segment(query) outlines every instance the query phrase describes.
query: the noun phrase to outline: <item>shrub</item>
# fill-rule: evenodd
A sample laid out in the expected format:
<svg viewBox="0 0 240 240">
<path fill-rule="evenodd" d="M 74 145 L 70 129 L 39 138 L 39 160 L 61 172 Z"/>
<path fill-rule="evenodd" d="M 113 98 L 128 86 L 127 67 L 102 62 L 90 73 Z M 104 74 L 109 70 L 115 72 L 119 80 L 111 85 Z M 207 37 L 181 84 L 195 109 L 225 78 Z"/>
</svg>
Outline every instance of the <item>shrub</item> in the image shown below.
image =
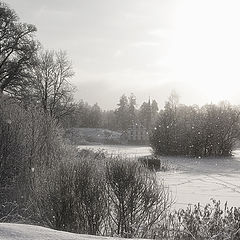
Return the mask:
<svg viewBox="0 0 240 240">
<path fill-rule="evenodd" d="M 78 153 L 70 148 L 66 149 L 68 153 L 64 160 L 53 169 L 51 170 L 47 169 L 38 176 L 35 185 L 33 199 L 34 205 L 37 210 L 40 222 L 55 229 L 88 234 L 100 234 L 102 222 L 105 216 L 106 208 L 105 183 L 104 169 L 104 162 L 99 162 L 102 156 L 88 151 L 81 151 Z"/>
<path fill-rule="evenodd" d="M 62 149 L 61 139 L 59 130 L 55 121 L 33 106 L 29 106 L 27 109 L 18 104 L 16 101 L 5 96 L 1 96 L 0 99 L 0 166 L 0 192 L 1 196 L 0 201 L 0 216 L 4 217 L 4 221 L 7 221 L 7 218 L 13 220 L 15 215 L 16 219 L 20 217 L 19 214 L 26 207 L 31 195 L 35 179 L 36 172 L 41 172 L 41 169 L 48 167 L 55 166 L 59 158 L 64 152 Z"/>
<path fill-rule="evenodd" d="M 163 160 L 156 156 L 143 156 L 138 158 L 138 161 L 142 164 L 147 168 L 153 171 L 166 171 L 170 169 L 170 164 L 166 161 Z"/>
<path fill-rule="evenodd" d="M 37 214 L 33 217 L 41 223 L 55 229 L 70 231 L 74 231 L 73 223 L 75 222 L 75 216 L 73 206 L 74 197 L 73 192 L 73 185 L 74 171 L 73 167 L 69 164 L 64 163 L 60 163 L 54 170 L 45 169 L 45 171 L 40 173 L 36 176 L 34 186 L 32 197 L 31 199 L 33 204 L 34 209 Z"/>
<path fill-rule="evenodd" d="M 77 165 L 75 169 L 75 204 L 76 212 L 78 215 L 78 225 L 82 232 L 95 235 L 100 234 L 102 229 L 102 225 L 107 213 L 107 197 L 105 189 L 104 163 L 101 159 L 101 155 L 96 155 L 92 158 L 91 154 L 89 157 L 81 159 L 81 160 Z"/>
<path fill-rule="evenodd" d="M 163 219 L 171 203 L 167 189 L 161 184 L 157 183 L 155 174 L 146 169 L 144 166 L 135 161 L 119 158 L 107 161 L 106 170 L 106 176 L 107 188 L 109 199 L 108 207 L 109 221 L 109 229 L 111 230 L 111 234 L 115 234 L 122 237 L 151 237 L 155 226 Z"/>
<path fill-rule="evenodd" d="M 78 154 L 74 151 L 70 152 L 71 157 L 67 158 L 56 167 L 53 172 L 47 170 L 43 172 L 36 178 L 34 192 L 33 202 L 36 208 L 37 214 L 41 223 L 56 229 L 88 234 L 113 236 L 113 235 L 133 237 L 150 237 L 156 224 L 161 221 L 170 205 L 169 196 L 167 191 L 162 184 L 157 184 L 155 175 L 137 162 L 119 158 L 106 158 L 104 154 L 100 152 L 93 152 L 89 150 L 81 150 Z"/>
<path fill-rule="evenodd" d="M 196 239 L 200 240 L 211 239 L 224 240 L 231 239 L 235 240 L 240 239 L 240 208 L 233 207 L 229 208 L 226 203 L 223 210 L 220 205 L 220 201 L 212 200 L 212 204 L 208 204 L 203 207 L 200 206 L 200 204 L 194 205 L 193 207 L 189 206 L 186 210 L 181 209 L 170 214 L 164 224 L 160 225 L 157 235 L 159 239 L 168 239 L 177 240 L 184 239 L 189 240 Z"/>
</svg>

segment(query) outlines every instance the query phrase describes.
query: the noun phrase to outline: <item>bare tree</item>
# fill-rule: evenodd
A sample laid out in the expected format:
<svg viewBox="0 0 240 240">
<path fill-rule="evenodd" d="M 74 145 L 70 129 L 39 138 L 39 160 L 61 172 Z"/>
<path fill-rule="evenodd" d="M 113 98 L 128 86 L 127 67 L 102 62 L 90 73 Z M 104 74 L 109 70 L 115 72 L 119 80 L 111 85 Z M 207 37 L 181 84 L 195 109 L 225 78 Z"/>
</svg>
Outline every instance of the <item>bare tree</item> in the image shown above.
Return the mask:
<svg viewBox="0 0 240 240">
<path fill-rule="evenodd" d="M 124 237 L 142 237 L 140 238 L 152 237 L 153 229 L 164 218 L 167 211 L 170 207 L 172 202 L 168 191 L 164 185 L 158 183 L 154 174 L 137 162 L 119 158 L 112 161 L 108 161 L 106 165 L 106 178 L 109 203 L 108 211 L 109 219 L 109 229 L 119 236 Z"/>
<path fill-rule="evenodd" d="M 66 52 L 62 51 L 45 51 L 41 52 L 37 58 L 37 63 L 33 69 L 32 78 L 33 93 L 33 97 L 37 103 L 42 107 L 45 112 L 52 116 L 59 118 L 66 114 L 71 108 L 72 98 L 72 94 L 73 87 L 70 85 L 69 80 L 73 75 L 72 66 L 70 62 L 67 57 Z"/>
<path fill-rule="evenodd" d="M 38 43 L 34 39 L 33 33 L 36 32 L 36 27 L 30 24 L 22 23 L 19 22 L 16 13 L 12 10 L 5 4 L 2 2 L 0 2 L 0 92 L 4 91 L 14 95 L 18 95 L 21 90 L 27 83 L 29 75 L 29 69 L 32 63 L 32 59 L 38 48 Z"/>
</svg>

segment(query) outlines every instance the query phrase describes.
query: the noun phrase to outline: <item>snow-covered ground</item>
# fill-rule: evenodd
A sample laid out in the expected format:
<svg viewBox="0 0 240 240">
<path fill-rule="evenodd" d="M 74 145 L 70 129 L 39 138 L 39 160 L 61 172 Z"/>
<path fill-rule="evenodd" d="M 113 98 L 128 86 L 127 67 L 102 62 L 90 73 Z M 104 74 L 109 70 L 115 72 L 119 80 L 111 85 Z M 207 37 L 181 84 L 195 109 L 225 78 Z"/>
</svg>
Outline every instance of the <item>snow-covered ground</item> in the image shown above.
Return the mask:
<svg viewBox="0 0 240 240">
<path fill-rule="evenodd" d="M 78 148 L 81 149 L 87 149 L 85 148 L 91 149 L 95 151 L 102 150 L 102 151 L 106 151 L 110 154 L 115 155 L 121 155 L 129 157 L 138 157 L 148 155 L 152 154 L 151 153 L 151 148 L 147 146 L 139 146 L 121 145 L 79 145 Z"/>
<path fill-rule="evenodd" d="M 89 235 L 75 234 L 66 232 L 58 231 L 42 227 L 32 225 L 18 224 L 4 223 L 0 223 L 0 239 L 3 240 L 118 240 L 121 238 L 112 238 L 95 236 Z"/>
<path fill-rule="evenodd" d="M 175 204 L 174 208 L 186 207 L 189 204 L 195 204 L 199 202 L 202 205 L 209 203 L 211 199 L 220 200 L 222 204 L 227 201 L 229 206 L 240 206 L 239 200 L 240 198 L 240 151 L 238 150 L 234 152 L 234 157 L 224 158 L 209 158 L 205 159 L 183 158 L 177 158 L 161 157 L 168 161 L 173 165 L 174 169 L 168 172 L 164 172 L 158 173 L 159 179 L 163 179 L 169 186 L 175 199 L 176 204 Z"/>
<path fill-rule="evenodd" d="M 182 207 L 184 208 L 189 204 L 195 204 L 199 202 L 203 205 L 210 202 L 211 197 L 224 203 L 226 200 L 229 206 L 240 206 L 240 150 L 236 150 L 233 157 L 225 158 L 200 159 L 194 158 L 170 157 L 160 157 L 165 161 L 169 162 L 173 168 L 167 172 L 157 172 L 158 181 L 163 180 L 169 188 L 176 202 L 173 208 L 177 209 Z M 58 231 L 36 226 L 17 224 L 0 223 L 0 240 L 82 240 L 114 240 L 119 238 L 98 237 L 87 235 L 82 235 Z M 107 146 L 97 145 L 95 146 L 79 146 L 79 148 L 84 148 L 88 147 L 96 150 L 99 149 L 103 149 L 112 154 L 119 154 L 126 155 L 131 157 L 149 155 L 151 151 L 150 147 L 136 146 Z"/>
<path fill-rule="evenodd" d="M 233 157 L 223 158 L 208 158 L 204 159 L 177 157 L 160 157 L 165 161 L 169 162 L 173 169 L 167 172 L 158 172 L 157 176 L 159 180 L 163 180 L 169 188 L 175 201 L 173 208 L 177 209 L 183 207 L 183 208 L 190 204 L 195 204 L 199 202 L 203 205 L 210 202 L 212 198 L 219 200 L 223 203 L 227 201 L 229 206 L 240 206 L 239 199 L 240 201 L 240 150 L 236 150 Z M 94 149 L 103 149 L 112 154 L 123 154 L 132 157 L 136 156 L 137 157 L 151 154 L 151 147 L 135 146 L 118 146 L 114 145 L 106 146 L 102 145 L 102 146 L 97 145 L 88 147 Z M 86 147 L 86 146 L 79 146 L 79 148 Z"/>
</svg>

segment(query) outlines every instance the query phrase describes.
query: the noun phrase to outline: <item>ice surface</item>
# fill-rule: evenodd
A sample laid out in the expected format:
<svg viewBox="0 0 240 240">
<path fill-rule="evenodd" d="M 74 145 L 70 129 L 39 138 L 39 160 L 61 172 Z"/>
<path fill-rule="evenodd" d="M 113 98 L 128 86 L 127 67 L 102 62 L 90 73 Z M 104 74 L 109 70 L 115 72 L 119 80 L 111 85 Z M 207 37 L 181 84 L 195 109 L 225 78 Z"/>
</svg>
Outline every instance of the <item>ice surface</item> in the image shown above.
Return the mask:
<svg viewBox="0 0 240 240">
<path fill-rule="evenodd" d="M 168 184 L 171 191 L 175 199 L 176 204 L 172 207 L 176 209 L 187 206 L 189 204 L 195 204 L 199 202 L 203 205 L 210 202 L 211 198 L 218 200 L 223 204 L 227 201 L 229 206 L 239 206 L 240 192 L 240 151 L 234 151 L 235 156 L 227 158 L 204 158 L 200 159 L 188 158 L 178 158 L 162 157 L 165 161 L 169 161 L 176 169 L 173 171 L 158 173 L 158 179 L 164 179 L 165 184 Z"/>
<path fill-rule="evenodd" d="M 169 163 L 174 168 L 170 171 L 166 172 L 158 172 L 157 175 L 159 181 L 163 179 L 166 185 L 168 185 L 173 197 L 175 201 L 173 208 L 177 209 L 182 207 L 184 208 L 189 204 L 196 204 L 199 202 L 203 205 L 210 202 L 212 198 L 221 201 L 223 205 L 227 201 L 229 206 L 239 206 L 240 194 L 240 150 L 233 151 L 234 157 L 222 158 L 199 158 L 177 157 L 161 157 L 164 161 Z M 151 147 L 127 146 L 105 146 L 90 146 L 90 148 L 97 149 L 101 148 L 113 154 L 124 154 L 130 156 L 142 156 L 151 154 Z"/>
</svg>

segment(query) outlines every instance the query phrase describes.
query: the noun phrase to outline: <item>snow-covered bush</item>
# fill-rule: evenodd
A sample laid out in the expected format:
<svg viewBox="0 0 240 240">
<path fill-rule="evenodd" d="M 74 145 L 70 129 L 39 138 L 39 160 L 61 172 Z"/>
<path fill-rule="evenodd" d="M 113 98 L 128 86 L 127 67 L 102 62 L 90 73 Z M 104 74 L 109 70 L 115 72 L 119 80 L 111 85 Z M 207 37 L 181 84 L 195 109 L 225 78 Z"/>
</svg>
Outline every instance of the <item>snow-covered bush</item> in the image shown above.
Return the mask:
<svg viewBox="0 0 240 240">
<path fill-rule="evenodd" d="M 221 207 L 220 201 L 212 200 L 212 204 L 206 204 L 203 208 L 199 204 L 192 206 L 187 207 L 187 209 L 181 209 L 170 214 L 168 216 L 165 220 L 164 224 L 161 225 L 156 233 L 156 239 L 162 239 L 179 240 L 184 239 L 189 240 L 196 239 L 201 240 L 210 239 L 225 240 L 229 239 L 236 240 L 240 239 L 240 208 L 234 207 L 229 208 L 226 202 L 224 208 Z"/>
<path fill-rule="evenodd" d="M 104 155 L 97 153 L 96 154 L 89 151 L 81 151 L 79 153 L 68 145 L 67 154 L 61 162 L 51 169 L 45 169 L 36 179 L 33 198 L 33 202 L 37 212 L 36 216 L 41 223 L 55 229 L 88 234 L 100 234 L 102 222 L 106 214 L 106 199 L 105 186 L 104 165 L 104 161 L 101 161 Z"/>
<path fill-rule="evenodd" d="M 136 161 L 125 159 L 119 157 L 116 159 L 111 159 L 106 162 L 106 182 L 108 198 L 108 220 L 109 227 L 108 231 L 111 230 L 111 235 L 115 234 L 115 235 L 123 237 L 138 237 L 142 238 L 153 237 L 155 227 L 164 219 L 171 204 L 171 200 L 167 188 L 161 183 L 156 182 L 156 174 L 147 169 Z"/>
<path fill-rule="evenodd" d="M 34 184 L 36 173 L 39 173 L 47 167 L 54 167 L 62 154 L 63 150 L 62 148 L 60 132 L 55 121 L 34 106 L 24 107 L 14 100 L 3 95 L 0 99 L 0 166 L 0 192 L 1 196 L 0 213 L 2 222 L 8 219 L 16 220 L 25 215 L 26 211 L 24 210 L 30 198 Z M 23 209 L 25 213 L 22 213 Z"/>
<path fill-rule="evenodd" d="M 65 160 L 56 166 L 51 171 L 47 170 L 35 179 L 35 184 L 33 201 L 39 221 L 43 224 L 59 230 L 98 235 L 138 237 L 149 237 L 153 235 L 153 230 L 164 218 L 171 203 L 167 189 L 161 184 L 157 183 L 155 174 L 147 169 L 136 161 L 131 161 L 118 157 L 106 157 L 104 153 L 100 152 L 93 152 L 89 150 L 83 150 L 77 153 L 73 150 L 71 150 Z"/>
</svg>

